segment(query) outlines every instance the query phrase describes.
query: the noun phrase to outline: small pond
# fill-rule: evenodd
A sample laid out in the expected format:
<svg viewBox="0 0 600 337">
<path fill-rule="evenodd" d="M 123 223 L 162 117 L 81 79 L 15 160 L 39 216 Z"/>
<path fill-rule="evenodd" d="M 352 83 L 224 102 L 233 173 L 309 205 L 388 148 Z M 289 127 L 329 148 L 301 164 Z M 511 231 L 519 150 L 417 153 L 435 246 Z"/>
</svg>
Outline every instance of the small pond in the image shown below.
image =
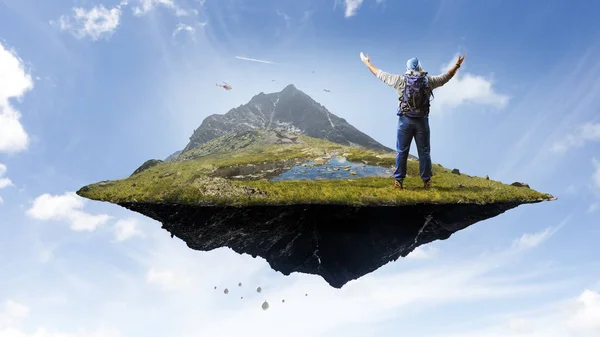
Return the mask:
<svg viewBox="0 0 600 337">
<path fill-rule="evenodd" d="M 316 164 L 312 161 L 294 167 L 271 179 L 271 181 L 296 180 L 319 180 L 346 179 L 368 177 L 391 177 L 393 170 L 379 166 L 367 165 L 360 163 L 349 162 L 343 157 L 335 157 L 323 164 Z"/>
</svg>

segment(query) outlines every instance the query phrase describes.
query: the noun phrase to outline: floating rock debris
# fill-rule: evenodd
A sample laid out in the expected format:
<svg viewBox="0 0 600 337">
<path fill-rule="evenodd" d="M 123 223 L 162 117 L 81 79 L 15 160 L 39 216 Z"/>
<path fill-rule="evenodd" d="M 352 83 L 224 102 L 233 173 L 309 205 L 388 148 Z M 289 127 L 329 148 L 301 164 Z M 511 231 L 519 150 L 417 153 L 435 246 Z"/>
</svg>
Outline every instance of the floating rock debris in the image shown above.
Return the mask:
<svg viewBox="0 0 600 337">
<path fill-rule="evenodd" d="M 267 310 L 269 307 L 269 305 L 267 301 L 265 301 L 262 305 L 262 309 L 265 310 Z"/>
<path fill-rule="evenodd" d="M 256 291 L 259 293 L 262 291 L 261 287 L 258 287 Z"/>
<path fill-rule="evenodd" d="M 224 294 L 228 294 L 229 292 L 227 288 L 224 290 Z"/>
</svg>

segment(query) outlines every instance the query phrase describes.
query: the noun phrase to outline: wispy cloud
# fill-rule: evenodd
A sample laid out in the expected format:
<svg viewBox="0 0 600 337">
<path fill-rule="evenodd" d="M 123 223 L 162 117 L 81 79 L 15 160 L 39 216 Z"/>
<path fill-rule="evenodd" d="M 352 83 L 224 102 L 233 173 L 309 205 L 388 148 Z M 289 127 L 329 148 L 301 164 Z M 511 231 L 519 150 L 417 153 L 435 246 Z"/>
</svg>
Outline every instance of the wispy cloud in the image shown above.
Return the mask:
<svg viewBox="0 0 600 337">
<path fill-rule="evenodd" d="M 371 274 L 349 283 L 341 289 L 332 289 L 319 276 L 294 273 L 288 276 L 272 271 L 263 259 L 235 253 L 226 248 L 205 252 L 194 251 L 178 239 L 171 239 L 157 221 L 144 221 L 148 237 L 143 243 L 118 246 L 118 251 L 105 251 L 109 255 L 120 253 L 114 263 L 126 263 L 124 268 L 114 268 L 113 263 L 105 263 L 106 255 L 97 256 L 97 251 L 85 248 L 77 252 L 86 261 L 100 261 L 89 266 L 88 272 L 78 276 L 77 282 L 90 285 L 82 288 L 86 295 L 79 300 L 75 294 L 70 309 L 81 313 L 80 321 L 92 320 L 96 312 L 110 313 L 103 320 L 104 324 L 117 327 L 124 336 L 136 331 L 150 337 L 162 335 L 153 324 L 133 327 L 132 322 L 143 317 L 157 317 L 178 311 L 163 327 L 178 336 L 196 336 L 201 325 L 203 335 L 234 336 L 280 336 L 282 330 L 290 337 L 325 335 L 352 324 L 356 335 L 367 335 L 373 328 L 373 322 L 403 322 L 414 319 L 413 313 L 441 307 L 462 307 L 475 301 L 486 301 L 490 307 L 497 301 L 556 292 L 564 279 L 550 278 L 534 269 L 535 275 L 522 278 L 509 273 L 520 252 L 505 254 L 504 250 L 484 256 L 473 255 L 467 259 L 453 258 L 451 254 L 438 255 L 425 266 L 416 264 L 412 269 L 402 265 L 402 260 L 392 263 Z M 60 254 L 74 254 L 74 249 L 56 251 L 57 256 L 45 266 L 45 270 L 62 260 L 58 275 L 54 276 L 58 291 L 73 293 L 68 275 L 82 267 L 75 259 L 68 259 Z M 83 309 L 91 301 L 97 304 L 97 311 L 89 312 Z M 261 305 L 266 299 L 270 305 L 268 312 L 261 310 Z M 27 331 L 35 331 L 36 327 L 32 321 Z M 77 335 L 64 334 L 66 336 L 90 336 L 83 332 Z M 310 320 L 314 323 L 306 327 L 305 320 Z M 262 286 L 262 293 L 255 292 L 258 286 Z M 223 288 L 229 288 L 229 294 L 224 295 Z M 304 320 L 296 320 L 299 314 L 303 314 Z M 425 247 L 424 252 L 436 251 Z"/>
<path fill-rule="evenodd" d="M 181 23 L 179 23 L 176 27 L 172 34 L 173 36 L 174 37 L 181 32 L 187 32 L 192 35 L 192 38 L 195 35 L 196 31 L 197 30 L 193 27 L 189 25 Z"/>
<path fill-rule="evenodd" d="M 4 177 L 5 173 L 6 173 L 7 169 L 6 165 L 0 163 L 0 190 L 1 190 L 7 187 L 12 186 L 14 185 L 11 179 Z M 1 196 L 0 197 L 0 204 L 2 204 L 4 202 Z"/>
<path fill-rule="evenodd" d="M 93 40 L 108 39 L 118 28 L 121 22 L 122 9 L 127 6 L 131 6 L 133 14 L 138 17 L 146 15 L 157 7 L 162 6 L 171 9 L 176 16 L 186 16 L 192 13 L 197 14 L 198 10 L 192 10 L 188 11 L 183 9 L 172 0 L 122 0 L 119 4 L 112 8 L 108 9 L 101 4 L 88 9 L 77 7 L 72 9 L 73 15 L 62 15 L 58 21 L 50 21 L 51 25 L 56 26 L 63 31 L 69 31 L 75 37 L 80 39 L 88 37 Z M 194 28 L 188 25 L 179 24 L 172 35 L 174 35 L 183 30 L 193 32 Z M 136 5 L 132 5 L 130 1 L 136 2 Z"/>
<path fill-rule="evenodd" d="M 514 140 L 506 145 L 507 155 L 502 159 L 497 171 L 493 175 L 501 180 L 509 174 L 541 180 L 553 173 L 557 162 L 563 159 L 549 150 L 555 145 L 556 141 L 561 139 L 573 131 L 573 124 L 579 124 L 584 115 L 594 112 L 598 104 L 596 92 L 600 89 L 600 83 L 597 79 L 600 74 L 600 63 L 596 56 L 599 50 L 600 43 L 590 44 L 588 51 L 581 56 L 575 66 L 568 60 L 559 63 L 536 82 L 531 83 L 531 88 L 523 96 L 528 98 L 522 100 L 506 112 L 506 117 L 498 126 L 497 130 L 515 129 L 519 125 L 523 125 L 523 138 Z M 556 85 L 550 85 L 554 78 L 560 77 L 566 67 L 573 69 L 573 77 Z M 565 91 L 574 92 L 574 95 L 565 96 L 565 100 L 557 101 L 548 100 L 547 98 L 563 96 Z M 529 140 L 525 146 L 518 146 L 526 136 Z M 547 116 L 557 116 L 551 120 Z"/>
<path fill-rule="evenodd" d="M 563 227 L 568 224 L 573 214 L 571 213 L 562 220 L 558 225 L 545 228 L 545 229 L 535 233 L 526 233 L 517 239 L 513 240 L 513 247 L 520 249 L 529 249 L 537 247 L 546 241 L 551 237 L 559 230 Z"/>
<path fill-rule="evenodd" d="M 235 56 L 235 58 L 248 61 L 263 63 L 272 64 L 278 64 L 278 63 L 270 61 L 257 59 L 244 57 L 240 56 Z"/>
<path fill-rule="evenodd" d="M 133 7 L 133 11 L 134 15 L 139 16 L 144 15 L 151 11 L 158 6 L 163 6 L 169 8 L 173 10 L 176 16 L 184 16 L 189 15 L 189 12 L 185 10 L 180 7 L 172 0 L 138 0 L 139 5 Z"/>
<path fill-rule="evenodd" d="M 115 224 L 115 234 L 117 241 L 122 242 L 137 236 L 142 236 L 143 232 L 140 229 L 140 225 L 139 221 L 135 218 L 127 218 L 118 220 Z"/>
<path fill-rule="evenodd" d="M 514 246 L 518 248 L 524 249 L 533 248 L 538 246 L 544 242 L 552 236 L 555 230 L 551 228 L 546 228 L 545 230 L 535 233 L 528 233 L 524 234 L 519 238 L 514 241 Z"/>
<path fill-rule="evenodd" d="M 160 286 L 163 290 L 181 290 L 188 286 L 192 284 L 192 279 L 183 275 L 178 275 L 171 270 L 161 270 L 154 268 L 150 268 L 147 273 L 146 279 L 148 283 L 153 284 Z"/>
<path fill-rule="evenodd" d="M 51 24 L 58 25 L 59 29 L 63 31 L 68 31 L 77 38 L 83 38 L 88 37 L 95 41 L 104 38 L 110 37 L 119 26 L 121 14 L 121 5 L 108 9 L 102 5 L 98 5 L 88 10 L 78 7 L 72 9 L 73 13 L 72 17 L 64 15 L 59 18 L 58 22 L 51 21 Z"/>
<path fill-rule="evenodd" d="M 433 337 L 494 337 L 517 336 L 544 337 L 562 337 L 566 336 L 581 337 L 593 337 L 600 336 L 600 292 L 586 288 L 578 296 L 555 302 L 546 306 L 524 312 L 508 313 L 504 315 L 495 317 L 492 323 L 480 328 L 472 324 L 453 329 L 446 328 L 443 334 L 434 334 Z"/>
<path fill-rule="evenodd" d="M 596 188 L 600 190 L 600 160 L 596 159 L 597 158 L 592 158 L 592 163 L 594 167 L 594 171 L 592 175 L 592 180 L 595 187 Z"/>
<path fill-rule="evenodd" d="M 34 86 L 31 75 L 25 70 L 23 62 L 14 51 L 7 48 L 0 42 L 0 152 L 14 153 L 26 150 L 29 144 L 29 137 L 20 121 L 21 115 L 8 101 L 15 98 L 19 99 Z"/>
<path fill-rule="evenodd" d="M 579 126 L 576 131 L 571 134 L 568 134 L 555 141 L 550 150 L 553 152 L 561 154 L 572 148 L 578 147 L 582 147 L 585 143 L 595 141 L 600 141 L 600 123 L 586 123 L 586 124 Z"/>
<path fill-rule="evenodd" d="M 50 220 L 60 220 L 69 222 L 72 230 L 77 231 L 93 231 L 104 224 L 113 217 L 103 214 L 96 215 L 90 214 L 82 210 L 87 200 L 80 197 L 74 192 L 67 192 L 62 195 L 56 195 L 44 194 L 39 196 L 33 201 L 33 205 L 26 212 L 27 215 L 35 219 L 47 221 Z"/>
<path fill-rule="evenodd" d="M 282 17 L 284 20 L 287 28 L 290 28 L 291 26 L 291 19 L 289 15 L 288 15 L 284 12 L 278 9 L 276 11 L 277 15 Z"/>
<path fill-rule="evenodd" d="M 345 10 L 344 17 L 349 18 L 356 15 L 358 10 L 362 4 L 364 0 L 345 0 L 344 4 L 345 6 Z"/>
<path fill-rule="evenodd" d="M 15 325 L 28 317 L 30 312 L 29 308 L 21 303 L 9 299 L 3 302 L 2 310 L 0 310 L 0 336 L 5 336 L 1 333 L 1 329 Z"/>
<path fill-rule="evenodd" d="M 4 308 L 0 312 L 0 336 L 5 337 L 119 337 L 120 333 L 114 329 L 105 329 L 94 331 L 89 331 L 81 330 L 74 332 L 57 331 L 40 326 L 34 329 L 24 329 L 22 324 L 27 322 L 30 317 L 31 309 L 26 305 L 10 299 L 4 301 Z"/>
<path fill-rule="evenodd" d="M 420 246 L 415 249 L 408 255 L 406 257 L 407 259 L 411 259 L 420 260 L 429 259 L 435 257 L 438 253 L 439 249 L 435 247 L 425 246 Z"/>
</svg>

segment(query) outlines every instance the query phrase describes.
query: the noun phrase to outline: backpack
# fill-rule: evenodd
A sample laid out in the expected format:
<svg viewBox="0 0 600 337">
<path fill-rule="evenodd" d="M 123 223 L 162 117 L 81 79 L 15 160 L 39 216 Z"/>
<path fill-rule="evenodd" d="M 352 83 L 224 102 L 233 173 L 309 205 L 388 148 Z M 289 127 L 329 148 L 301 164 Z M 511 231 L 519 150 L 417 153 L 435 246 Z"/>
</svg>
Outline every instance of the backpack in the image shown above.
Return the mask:
<svg viewBox="0 0 600 337">
<path fill-rule="evenodd" d="M 403 95 L 399 97 L 400 104 L 397 115 L 406 115 L 410 117 L 426 117 L 429 115 L 430 105 L 430 96 L 434 96 L 432 90 L 429 86 L 428 81 L 427 72 L 418 72 L 416 73 L 412 72 L 405 75 L 405 86 Z"/>
</svg>

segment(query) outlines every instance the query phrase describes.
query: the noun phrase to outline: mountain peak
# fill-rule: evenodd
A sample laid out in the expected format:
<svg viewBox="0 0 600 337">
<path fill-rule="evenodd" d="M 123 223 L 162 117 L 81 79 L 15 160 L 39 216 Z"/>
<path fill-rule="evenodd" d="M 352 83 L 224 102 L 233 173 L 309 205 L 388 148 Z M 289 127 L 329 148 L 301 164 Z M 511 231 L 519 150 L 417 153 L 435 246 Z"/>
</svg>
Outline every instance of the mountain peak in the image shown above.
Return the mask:
<svg viewBox="0 0 600 337">
<path fill-rule="evenodd" d="M 292 84 L 290 84 L 286 86 L 281 92 L 288 91 L 292 91 L 299 90 Z"/>
<path fill-rule="evenodd" d="M 346 146 L 361 146 L 367 148 L 393 152 L 393 150 L 379 143 L 372 138 L 360 131 L 343 119 L 330 112 L 323 106 L 292 84 L 288 84 L 279 92 L 270 93 L 266 94 L 262 92 L 252 97 L 248 103 L 233 109 L 223 115 L 214 114 L 207 117 L 195 131 L 183 152 L 193 149 L 215 138 L 225 135 L 248 131 L 278 129 L 299 132 L 311 137 L 327 140 Z"/>
</svg>

